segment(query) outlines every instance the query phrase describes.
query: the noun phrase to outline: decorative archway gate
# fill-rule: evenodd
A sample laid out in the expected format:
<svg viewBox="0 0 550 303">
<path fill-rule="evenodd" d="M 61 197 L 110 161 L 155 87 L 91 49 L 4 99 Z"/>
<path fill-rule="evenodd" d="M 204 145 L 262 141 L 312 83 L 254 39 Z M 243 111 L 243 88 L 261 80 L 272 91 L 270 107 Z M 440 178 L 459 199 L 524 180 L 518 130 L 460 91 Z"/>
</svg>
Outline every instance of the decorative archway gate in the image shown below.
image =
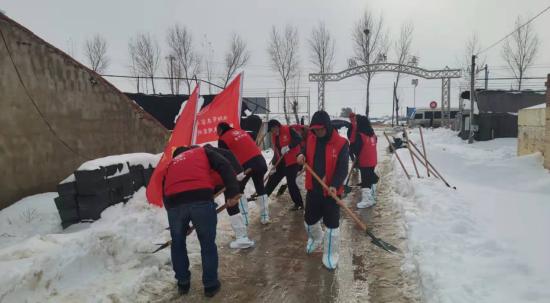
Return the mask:
<svg viewBox="0 0 550 303">
<path fill-rule="evenodd" d="M 318 109 L 324 104 L 325 94 L 325 82 L 330 81 L 339 81 L 354 76 L 371 72 L 390 72 L 407 74 L 417 76 L 426 79 L 442 79 L 442 92 L 441 103 L 442 121 L 447 121 L 447 126 L 450 122 L 450 104 L 451 78 L 461 78 L 461 69 L 451 69 L 447 67 L 440 70 L 428 70 L 412 65 L 406 65 L 394 63 L 375 63 L 373 64 L 365 65 L 353 67 L 337 73 L 309 73 L 309 82 L 318 82 Z"/>
</svg>

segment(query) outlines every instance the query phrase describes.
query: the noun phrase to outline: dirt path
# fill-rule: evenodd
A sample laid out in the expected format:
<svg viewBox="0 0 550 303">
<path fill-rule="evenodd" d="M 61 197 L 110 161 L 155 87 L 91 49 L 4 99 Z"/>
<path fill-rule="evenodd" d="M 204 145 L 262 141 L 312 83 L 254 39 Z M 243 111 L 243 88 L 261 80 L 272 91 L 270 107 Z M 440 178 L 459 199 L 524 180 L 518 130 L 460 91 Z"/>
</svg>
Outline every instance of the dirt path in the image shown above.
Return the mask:
<svg viewBox="0 0 550 303">
<path fill-rule="evenodd" d="M 389 254 L 373 245 L 357 241 L 362 244 L 354 249 L 364 249 L 367 254 L 355 254 L 353 259 L 357 264 L 361 264 L 362 270 L 357 274 L 366 277 L 369 287 L 370 302 L 421 302 L 421 296 L 418 275 L 415 268 L 403 270 L 403 255 Z M 395 203 L 395 193 L 391 186 L 391 165 L 390 158 L 380 149 L 379 154 L 383 160 L 379 165 L 378 170 L 380 180 L 377 190 L 377 205 L 371 209 L 358 211 L 361 216 L 369 225 L 375 235 L 398 247 L 403 251 L 406 251 L 406 239 L 399 210 Z"/>
<path fill-rule="evenodd" d="M 391 255 L 372 245 L 368 237 L 358 230 L 342 211 L 340 257 L 339 266 L 334 272 L 324 268 L 321 261 L 322 253 L 318 252 L 309 256 L 305 254 L 306 235 L 303 224 L 303 213 L 288 211 L 291 203 L 287 193 L 270 203 L 272 223 L 266 227 L 259 224 L 258 209 L 250 202 L 252 217 L 249 234 L 257 243 L 256 248 L 245 250 L 234 250 L 227 248 L 233 234 L 226 217 L 219 220 L 217 240 L 220 258 L 219 276 L 222 283 L 222 290 L 212 299 L 205 299 L 202 292 L 200 259 L 198 255 L 191 256 L 192 272 L 192 288 L 189 295 L 178 297 L 170 264 L 164 264 L 155 280 L 144 281 L 139 291 L 139 302 L 321 302 L 419 302 L 418 286 L 415 278 L 415 273 L 402 273 L 401 268 L 402 256 Z M 375 234 L 387 241 L 401 248 L 405 246 L 399 213 L 394 206 L 389 181 L 390 163 L 386 156 L 380 166 L 381 181 L 379 185 L 377 206 L 372 210 L 357 210 L 355 206 L 361 195 L 357 190 L 349 195 L 345 201 L 355 211 L 372 227 Z M 381 159 L 384 152 L 380 151 Z"/>
</svg>

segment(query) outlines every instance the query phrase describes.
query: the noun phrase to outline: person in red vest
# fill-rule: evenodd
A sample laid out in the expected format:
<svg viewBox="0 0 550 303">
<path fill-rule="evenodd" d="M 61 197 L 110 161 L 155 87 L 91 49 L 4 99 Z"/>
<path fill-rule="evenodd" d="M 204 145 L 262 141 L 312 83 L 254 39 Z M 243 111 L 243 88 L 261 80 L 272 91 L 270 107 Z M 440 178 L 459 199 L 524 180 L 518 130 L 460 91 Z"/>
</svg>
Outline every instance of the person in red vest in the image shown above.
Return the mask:
<svg viewBox="0 0 550 303">
<path fill-rule="evenodd" d="M 227 122 L 222 122 L 217 125 L 217 133 L 219 138 L 217 147 L 230 150 L 236 157 L 244 170 L 250 169 L 253 171 L 246 176 L 243 175 L 239 176 L 241 194 L 244 190 L 250 178 L 252 178 L 255 188 L 259 198 L 260 210 L 260 222 L 265 225 L 270 221 L 269 214 L 268 200 L 263 178 L 267 171 L 267 164 L 259 148 L 253 139 L 246 131 L 232 128 Z M 240 211 L 243 217 L 245 225 L 248 225 L 249 221 L 248 201 L 244 195 L 242 195 L 239 204 Z"/>
<path fill-rule="evenodd" d="M 268 130 L 271 134 L 272 147 L 274 154 L 272 161 L 273 165 L 280 163 L 272 170 L 272 174 L 269 178 L 266 185 L 266 194 L 269 196 L 282 179 L 286 178 L 289 193 L 294 204 L 292 210 L 302 210 L 304 206 L 301 194 L 296 182 L 297 175 L 303 167 L 297 163 L 296 157 L 300 151 L 300 145 L 302 138 L 297 132 L 287 125 L 282 125 L 278 120 L 270 120 L 268 123 Z M 278 160 L 282 157 L 281 161 Z"/>
<path fill-rule="evenodd" d="M 219 291 L 221 284 L 218 278 L 218 255 L 215 241 L 217 220 L 216 205 L 213 200 L 213 196 L 215 187 L 210 174 L 212 170 L 216 171 L 221 177 L 226 188 L 227 205 L 232 206 L 237 204 L 240 197 L 239 188 L 235 173 L 230 164 L 223 156 L 208 148 L 194 146 L 192 147 L 179 147 L 174 150 L 173 158 L 166 168 L 163 179 L 163 200 L 167 213 L 172 241 L 171 246 L 171 259 L 180 294 L 188 293 L 190 286 L 190 279 L 189 262 L 186 245 L 187 232 L 190 221 L 196 229 L 197 236 L 200 242 L 203 273 L 202 278 L 205 296 L 212 297 Z"/>
<path fill-rule="evenodd" d="M 297 157 L 298 164 L 307 163 L 318 176 L 324 180 L 332 193 L 341 196 L 343 192 L 343 184 L 347 174 L 348 166 L 349 148 L 348 141 L 339 135 L 337 131 L 332 127 L 329 115 L 324 111 L 317 111 L 312 118 L 310 128 L 314 134 L 308 136 L 306 146 Z M 329 269 L 336 269 L 339 257 L 339 230 L 340 208 L 336 202 L 314 177 L 306 170 L 305 186 L 307 191 L 306 197 L 305 226 L 308 238 L 306 248 L 306 253 L 311 254 L 320 244 L 324 242 L 322 263 Z M 321 218 L 326 228 L 324 236 L 321 225 Z"/>
<path fill-rule="evenodd" d="M 379 178 L 375 172 L 375 168 L 377 164 L 377 137 L 368 118 L 364 116 L 358 115 L 357 120 L 357 129 L 354 142 L 353 144 L 356 151 L 358 160 L 357 162 L 361 176 L 361 184 L 362 200 L 357 205 L 358 208 L 365 208 L 373 206 L 376 203 L 375 198 L 375 188 Z"/>
<path fill-rule="evenodd" d="M 253 247 L 255 243 L 248 237 L 247 226 L 245 223 L 244 216 L 241 215 L 239 204 L 227 207 L 226 210 L 229 216 L 230 222 L 235 235 L 235 240 L 229 243 L 229 247 L 235 249 L 243 249 Z M 214 147 L 207 143 L 204 147 L 212 150 L 218 153 L 228 160 L 237 176 L 237 180 L 244 178 L 244 172 L 243 168 L 234 154 L 230 150 Z M 215 192 L 219 192 L 224 187 L 222 178 L 216 171 L 212 170 L 211 175 L 212 180 L 215 185 Z"/>
</svg>

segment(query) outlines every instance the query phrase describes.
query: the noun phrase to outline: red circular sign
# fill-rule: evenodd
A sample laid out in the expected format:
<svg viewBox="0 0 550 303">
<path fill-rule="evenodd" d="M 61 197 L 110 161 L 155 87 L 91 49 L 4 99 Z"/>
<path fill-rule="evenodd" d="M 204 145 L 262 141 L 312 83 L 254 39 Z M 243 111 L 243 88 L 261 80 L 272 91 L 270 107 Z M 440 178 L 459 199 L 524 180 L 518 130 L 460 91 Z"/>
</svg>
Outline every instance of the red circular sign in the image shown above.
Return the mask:
<svg viewBox="0 0 550 303">
<path fill-rule="evenodd" d="M 437 108 L 437 102 L 435 101 L 431 101 L 430 104 L 430 108 L 434 109 Z"/>
</svg>

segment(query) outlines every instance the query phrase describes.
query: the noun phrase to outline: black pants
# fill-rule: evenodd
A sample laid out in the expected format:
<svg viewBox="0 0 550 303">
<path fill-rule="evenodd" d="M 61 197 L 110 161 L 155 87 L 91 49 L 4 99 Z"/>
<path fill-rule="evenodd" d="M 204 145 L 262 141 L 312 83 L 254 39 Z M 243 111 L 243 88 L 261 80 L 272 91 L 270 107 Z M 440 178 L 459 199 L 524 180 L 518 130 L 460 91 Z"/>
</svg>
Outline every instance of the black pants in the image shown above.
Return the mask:
<svg viewBox="0 0 550 303">
<path fill-rule="evenodd" d="M 265 159 L 260 155 L 251 159 L 243 164 L 243 170 L 251 169 L 253 172 L 248 175 L 241 181 L 240 186 L 241 193 L 243 193 L 247 183 L 252 178 L 255 187 L 256 193 L 260 196 L 266 194 L 266 190 L 264 184 L 264 177 L 267 171 L 267 165 Z"/>
<path fill-rule="evenodd" d="M 305 213 L 304 217 L 305 221 L 308 225 L 312 225 L 318 222 L 322 217 L 324 225 L 328 228 L 334 229 L 339 227 L 340 211 L 340 207 L 332 197 L 326 196 L 318 192 L 308 191 L 306 195 L 306 200 Z"/>
<path fill-rule="evenodd" d="M 276 168 L 276 172 L 271 176 L 270 176 L 266 186 L 266 193 L 268 196 L 274 191 L 275 187 L 279 184 L 283 177 L 286 177 L 287 184 L 289 193 L 293 201 L 296 206 L 303 206 L 303 202 L 301 194 L 296 182 L 297 174 L 302 168 L 300 165 L 296 164 L 287 167 L 283 162 Z"/>
<path fill-rule="evenodd" d="M 375 167 L 360 167 L 361 181 L 361 187 L 364 188 L 371 188 L 372 184 L 377 184 L 379 180 L 379 178 L 375 172 Z"/>
</svg>

